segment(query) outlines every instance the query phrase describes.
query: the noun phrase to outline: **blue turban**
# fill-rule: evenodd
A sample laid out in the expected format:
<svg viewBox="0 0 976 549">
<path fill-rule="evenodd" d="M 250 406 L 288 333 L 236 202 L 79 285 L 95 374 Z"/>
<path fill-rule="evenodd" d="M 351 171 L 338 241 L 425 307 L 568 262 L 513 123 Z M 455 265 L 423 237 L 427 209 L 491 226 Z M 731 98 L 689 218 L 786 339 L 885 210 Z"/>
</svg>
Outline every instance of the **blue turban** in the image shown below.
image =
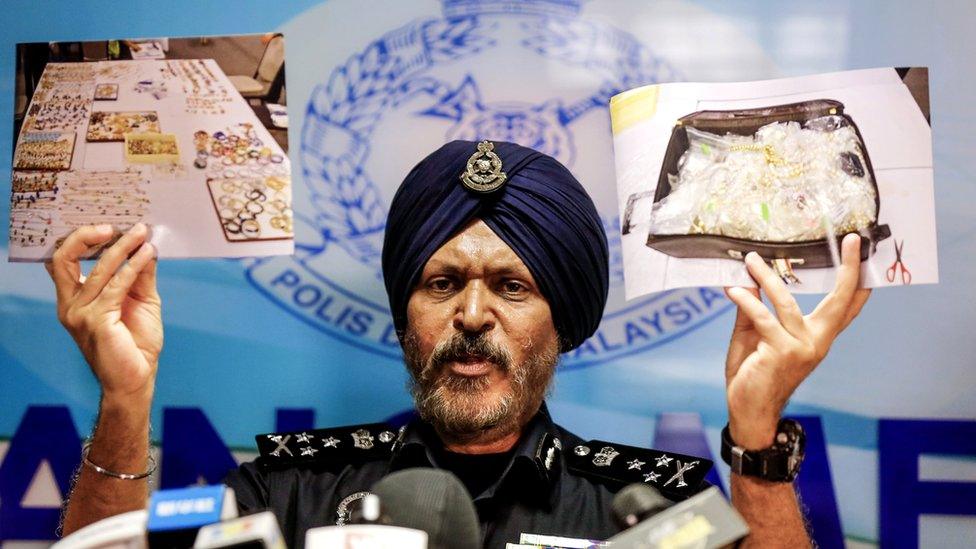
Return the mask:
<svg viewBox="0 0 976 549">
<path fill-rule="evenodd" d="M 601 221 L 592 200 L 567 168 L 550 156 L 513 143 L 492 142 L 506 179 L 499 189 L 489 192 L 478 192 L 463 184 L 461 178 L 472 155 L 479 152 L 478 143 L 470 141 L 451 141 L 420 161 L 404 179 L 391 202 L 382 254 L 382 270 L 397 334 L 402 338 L 406 327 L 409 298 L 429 258 L 473 219 L 480 219 L 519 256 L 528 268 L 549 305 L 555 326 L 563 341 L 562 352 L 575 349 L 597 330 L 608 295 L 608 245 Z"/>
</svg>

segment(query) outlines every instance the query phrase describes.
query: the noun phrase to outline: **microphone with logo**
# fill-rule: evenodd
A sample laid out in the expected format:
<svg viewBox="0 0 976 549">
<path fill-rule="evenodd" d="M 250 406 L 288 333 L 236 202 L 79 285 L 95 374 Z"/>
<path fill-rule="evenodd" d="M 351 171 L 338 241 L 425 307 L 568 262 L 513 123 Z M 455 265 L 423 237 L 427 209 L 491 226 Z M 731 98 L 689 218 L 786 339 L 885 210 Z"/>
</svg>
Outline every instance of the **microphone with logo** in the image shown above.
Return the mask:
<svg viewBox="0 0 976 549">
<path fill-rule="evenodd" d="M 236 499 L 233 490 L 225 486 L 219 485 L 155 491 L 151 496 L 147 508 L 110 517 L 87 526 L 57 542 L 53 547 L 60 549 L 105 549 L 188 548 L 200 543 L 197 533 L 209 525 L 222 526 L 203 538 L 205 548 L 237 546 L 228 537 L 236 531 L 234 525 L 240 523 L 240 527 L 246 529 L 249 544 L 261 539 L 264 547 L 280 547 L 281 534 L 273 515 L 262 518 L 258 515 L 237 519 Z"/>
<path fill-rule="evenodd" d="M 750 533 L 746 523 L 716 487 L 712 487 L 686 500 L 673 504 L 652 487 L 642 484 L 633 484 L 622 489 L 615 497 L 611 506 L 614 519 L 623 531 L 606 541 L 616 549 L 691 548 L 710 549 L 728 546 Z"/>
<path fill-rule="evenodd" d="M 410 549 L 442 549 L 481 546 L 480 528 L 475 508 L 465 488 L 455 476 L 447 471 L 425 468 L 415 468 L 396 472 L 383 478 L 372 487 L 372 494 L 363 499 L 363 509 L 352 516 L 354 524 L 311 529 L 306 533 L 306 549 L 321 549 L 335 547 L 367 547 L 373 549 L 399 548 Z"/>
</svg>

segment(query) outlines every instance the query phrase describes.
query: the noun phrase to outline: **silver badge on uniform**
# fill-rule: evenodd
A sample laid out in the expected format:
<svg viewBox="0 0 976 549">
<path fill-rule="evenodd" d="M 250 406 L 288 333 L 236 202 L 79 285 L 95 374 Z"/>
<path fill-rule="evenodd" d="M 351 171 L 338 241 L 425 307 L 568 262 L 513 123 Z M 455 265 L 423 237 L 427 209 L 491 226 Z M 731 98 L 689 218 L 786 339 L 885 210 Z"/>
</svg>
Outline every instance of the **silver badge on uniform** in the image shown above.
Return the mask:
<svg viewBox="0 0 976 549">
<path fill-rule="evenodd" d="M 352 436 L 354 440 L 354 447 L 362 449 L 369 449 L 373 447 L 374 443 L 374 437 L 365 429 L 360 429 L 352 433 Z"/>
<path fill-rule="evenodd" d="M 323 447 L 331 447 L 335 448 L 339 446 L 340 440 L 334 437 L 330 436 L 329 438 L 323 440 Z"/>
<path fill-rule="evenodd" d="M 687 462 L 683 465 L 680 460 L 676 460 L 677 472 L 663 485 L 665 486 L 669 485 L 672 481 L 678 480 L 676 487 L 681 488 L 687 486 L 683 475 L 699 463 L 698 461 Z"/>
<path fill-rule="evenodd" d="M 608 446 L 609 447 L 604 447 L 594 455 L 593 464 L 597 466 L 603 467 L 611 465 L 612 461 L 620 454 L 616 450 Z"/>
<path fill-rule="evenodd" d="M 338 505 L 336 513 L 337 513 L 336 524 L 340 526 L 345 525 L 351 517 L 352 509 L 353 504 L 357 503 L 371 493 L 368 491 L 360 491 L 349 495 L 342 499 Z"/>
<path fill-rule="evenodd" d="M 277 445 L 277 447 L 269 453 L 275 457 L 279 457 L 282 450 L 286 452 L 289 456 L 293 456 L 291 450 L 286 446 L 291 436 L 289 435 L 269 435 L 269 439 Z"/>
</svg>

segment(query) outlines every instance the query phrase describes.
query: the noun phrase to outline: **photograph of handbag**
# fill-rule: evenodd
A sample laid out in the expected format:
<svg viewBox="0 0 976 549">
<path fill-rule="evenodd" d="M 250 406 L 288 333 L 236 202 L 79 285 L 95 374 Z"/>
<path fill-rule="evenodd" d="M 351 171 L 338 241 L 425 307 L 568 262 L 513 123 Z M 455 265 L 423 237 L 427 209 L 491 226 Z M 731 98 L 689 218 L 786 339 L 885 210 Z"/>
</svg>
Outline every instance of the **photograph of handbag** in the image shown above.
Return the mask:
<svg viewBox="0 0 976 549">
<path fill-rule="evenodd" d="M 819 268 L 834 265 L 828 239 L 840 239 L 850 231 L 862 234 L 861 259 L 866 259 L 875 251 L 877 243 L 891 236 L 889 226 L 877 224 L 880 198 L 868 150 L 854 120 L 845 112 L 843 103 L 827 98 L 796 103 L 741 110 L 702 110 L 679 118 L 673 127 L 654 194 L 647 246 L 673 257 L 741 259 L 752 250 L 773 264 L 783 279 L 793 278 L 792 268 Z M 629 196 L 622 225 L 624 235 L 630 231 L 635 202 L 650 196 L 650 191 Z"/>
</svg>

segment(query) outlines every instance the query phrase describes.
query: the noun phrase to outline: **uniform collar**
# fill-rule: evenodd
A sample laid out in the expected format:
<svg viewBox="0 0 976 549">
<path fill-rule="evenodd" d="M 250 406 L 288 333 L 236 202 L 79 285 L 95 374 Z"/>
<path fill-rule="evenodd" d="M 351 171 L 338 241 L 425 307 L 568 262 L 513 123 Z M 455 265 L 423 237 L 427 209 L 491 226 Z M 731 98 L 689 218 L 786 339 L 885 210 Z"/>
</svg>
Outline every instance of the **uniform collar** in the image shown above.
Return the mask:
<svg viewBox="0 0 976 549">
<path fill-rule="evenodd" d="M 544 402 L 539 410 L 526 426 L 514 449 L 512 457 L 498 480 L 477 497 L 475 501 L 492 498 L 501 490 L 513 489 L 519 497 L 531 498 L 538 496 L 537 500 L 553 505 L 556 494 L 555 485 L 563 468 L 562 447 L 559 430 L 552 420 Z M 438 467 L 433 449 L 442 447 L 442 442 L 429 424 L 418 418 L 401 428 L 390 463 L 390 472 L 412 467 Z"/>
</svg>

